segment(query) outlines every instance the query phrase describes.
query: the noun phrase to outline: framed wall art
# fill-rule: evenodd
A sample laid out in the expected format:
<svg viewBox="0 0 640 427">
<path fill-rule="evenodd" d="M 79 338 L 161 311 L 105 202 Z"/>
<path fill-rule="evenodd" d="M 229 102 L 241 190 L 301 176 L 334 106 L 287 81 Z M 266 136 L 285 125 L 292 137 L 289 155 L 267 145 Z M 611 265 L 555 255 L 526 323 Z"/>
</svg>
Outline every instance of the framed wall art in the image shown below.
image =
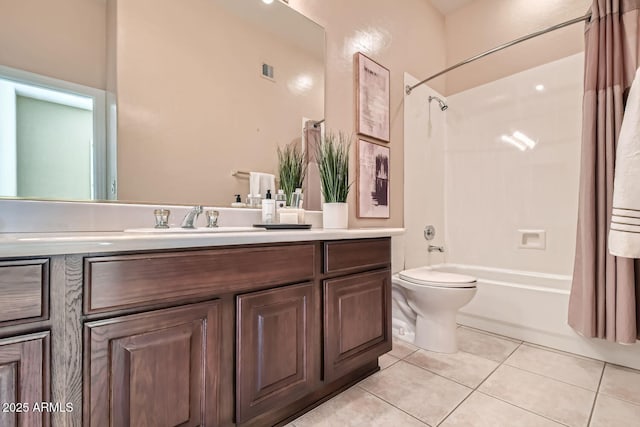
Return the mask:
<svg viewBox="0 0 640 427">
<path fill-rule="evenodd" d="M 359 138 L 357 150 L 357 216 L 360 218 L 389 218 L 390 214 L 390 184 L 389 180 L 390 150 L 388 146 L 384 146 Z"/>
<path fill-rule="evenodd" d="M 354 59 L 356 74 L 356 113 L 357 133 L 363 135 L 371 137 L 384 142 L 389 142 L 390 136 L 390 74 L 389 70 L 361 53 L 355 53 Z"/>
</svg>

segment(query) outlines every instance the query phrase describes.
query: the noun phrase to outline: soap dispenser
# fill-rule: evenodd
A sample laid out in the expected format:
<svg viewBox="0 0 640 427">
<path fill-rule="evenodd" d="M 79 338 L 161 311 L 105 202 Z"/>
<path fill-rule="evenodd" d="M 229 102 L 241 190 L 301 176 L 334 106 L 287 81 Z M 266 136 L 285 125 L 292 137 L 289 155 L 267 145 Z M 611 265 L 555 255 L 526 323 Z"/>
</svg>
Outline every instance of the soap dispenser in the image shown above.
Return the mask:
<svg viewBox="0 0 640 427">
<path fill-rule="evenodd" d="M 235 203 L 234 201 L 231 205 L 231 207 L 236 208 L 242 208 L 246 207 L 246 204 L 242 202 L 240 194 L 236 194 L 235 197 Z"/>
<path fill-rule="evenodd" d="M 270 224 L 274 223 L 275 213 L 275 206 L 276 206 L 275 202 L 272 198 L 271 190 L 267 190 L 266 196 L 262 201 L 262 224 Z"/>
</svg>

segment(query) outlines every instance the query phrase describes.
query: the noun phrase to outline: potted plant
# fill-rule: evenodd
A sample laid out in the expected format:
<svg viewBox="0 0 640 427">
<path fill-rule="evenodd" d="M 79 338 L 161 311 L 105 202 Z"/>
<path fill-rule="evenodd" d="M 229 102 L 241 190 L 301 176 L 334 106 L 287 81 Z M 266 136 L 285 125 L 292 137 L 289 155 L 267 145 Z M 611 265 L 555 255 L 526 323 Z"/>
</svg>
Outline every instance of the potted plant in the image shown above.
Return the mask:
<svg viewBox="0 0 640 427">
<path fill-rule="evenodd" d="M 287 144 L 282 150 L 279 146 L 277 150 L 278 160 L 278 166 L 280 186 L 286 196 L 287 205 L 291 206 L 291 196 L 297 188 L 301 188 L 306 174 L 306 163 L 303 155 L 298 147 L 295 143 Z"/>
<path fill-rule="evenodd" d="M 351 138 L 345 134 L 339 133 L 337 137 L 329 131 L 317 147 L 316 159 L 318 166 L 323 198 L 323 228 L 330 228 L 339 229 L 348 227 L 348 206 L 346 202 L 351 184 L 349 180 L 349 154 L 351 143 Z"/>
</svg>

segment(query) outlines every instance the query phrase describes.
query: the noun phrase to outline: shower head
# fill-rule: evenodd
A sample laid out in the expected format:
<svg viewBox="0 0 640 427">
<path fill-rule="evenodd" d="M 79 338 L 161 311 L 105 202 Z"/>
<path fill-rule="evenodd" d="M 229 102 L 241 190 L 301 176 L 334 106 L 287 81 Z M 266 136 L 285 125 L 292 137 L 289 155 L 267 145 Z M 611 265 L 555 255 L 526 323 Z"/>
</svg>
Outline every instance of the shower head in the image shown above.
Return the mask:
<svg viewBox="0 0 640 427">
<path fill-rule="evenodd" d="M 443 100 L 438 97 L 434 96 L 429 96 L 428 101 L 430 104 L 432 100 L 436 100 L 438 103 L 441 110 L 441 111 L 445 111 L 448 107 L 448 105 Z"/>
</svg>

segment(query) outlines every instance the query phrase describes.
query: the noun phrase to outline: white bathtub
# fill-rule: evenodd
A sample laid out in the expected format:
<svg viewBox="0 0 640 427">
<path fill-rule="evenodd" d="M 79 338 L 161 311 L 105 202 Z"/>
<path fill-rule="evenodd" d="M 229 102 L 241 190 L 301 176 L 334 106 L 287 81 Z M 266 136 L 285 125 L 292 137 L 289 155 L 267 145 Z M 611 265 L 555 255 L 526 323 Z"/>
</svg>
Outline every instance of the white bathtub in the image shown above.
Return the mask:
<svg viewBox="0 0 640 427">
<path fill-rule="evenodd" d="M 476 276 L 478 283 L 478 292 L 472 301 L 459 312 L 458 320 L 460 324 L 484 330 L 565 351 L 635 368 L 640 370 L 640 344 L 625 346 L 604 341 L 584 338 L 577 334 L 567 324 L 568 303 L 571 284 L 571 276 L 558 275 L 475 266 L 451 264 L 432 265 L 433 270 Z"/>
</svg>

